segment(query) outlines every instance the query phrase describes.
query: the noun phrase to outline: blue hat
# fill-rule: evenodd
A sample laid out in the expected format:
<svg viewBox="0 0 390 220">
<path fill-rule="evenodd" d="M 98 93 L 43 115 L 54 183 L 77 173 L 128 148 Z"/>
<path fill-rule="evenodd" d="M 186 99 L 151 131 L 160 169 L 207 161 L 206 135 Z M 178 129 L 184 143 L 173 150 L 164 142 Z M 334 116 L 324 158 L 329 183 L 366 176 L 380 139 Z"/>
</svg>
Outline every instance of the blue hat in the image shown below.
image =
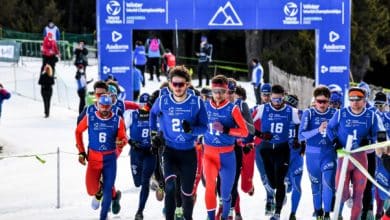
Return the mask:
<svg viewBox="0 0 390 220">
<path fill-rule="evenodd" d="M 106 94 L 104 94 L 100 96 L 98 102 L 100 105 L 110 105 L 110 106 L 112 105 L 112 101 L 111 97 L 110 97 Z"/>
<path fill-rule="evenodd" d="M 336 84 L 330 84 L 329 86 L 328 84 L 328 88 L 332 94 L 334 92 L 341 93 L 342 93 L 342 90 L 340 86 Z"/>
<path fill-rule="evenodd" d="M 139 102 L 142 103 L 146 103 L 149 101 L 150 95 L 148 93 L 145 93 L 141 94 L 141 95 L 139 99 Z"/>
<path fill-rule="evenodd" d="M 330 102 L 333 103 L 337 103 L 341 104 L 342 102 L 342 97 L 340 93 L 336 92 L 332 92 L 330 98 Z"/>
<path fill-rule="evenodd" d="M 230 81 L 229 79 L 228 84 L 228 90 L 231 91 L 235 91 L 236 89 L 236 83 L 234 81 Z"/>
<path fill-rule="evenodd" d="M 110 93 L 114 95 L 118 95 L 118 92 L 115 86 L 113 85 L 109 85 L 108 88 L 109 93 Z"/>
<path fill-rule="evenodd" d="M 207 37 L 205 36 L 201 36 L 201 41 L 207 41 Z"/>
<path fill-rule="evenodd" d="M 271 93 L 271 84 L 267 83 L 264 83 L 261 87 L 261 93 Z"/>
<path fill-rule="evenodd" d="M 359 83 L 358 86 L 358 87 L 363 89 L 365 90 L 366 98 L 370 97 L 371 91 L 370 87 L 369 86 L 366 82 L 363 81 Z"/>
</svg>

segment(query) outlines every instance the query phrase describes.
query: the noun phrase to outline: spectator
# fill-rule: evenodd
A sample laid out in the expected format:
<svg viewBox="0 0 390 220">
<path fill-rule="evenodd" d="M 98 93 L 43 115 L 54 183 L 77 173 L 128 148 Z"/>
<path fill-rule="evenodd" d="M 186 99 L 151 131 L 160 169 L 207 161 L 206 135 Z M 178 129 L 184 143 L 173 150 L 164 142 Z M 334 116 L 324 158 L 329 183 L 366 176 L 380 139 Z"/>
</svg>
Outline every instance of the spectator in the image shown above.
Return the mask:
<svg viewBox="0 0 390 220">
<path fill-rule="evenodd" d="M 254 92 L 256 99 L 256 104 L 261 104 L 261 90 L 260 92 L 261 85 L 263 82 L 263 77 L 264 73 L 263 68 L 261 64 L 258 59 L 254 58 L 251 60 L 252 68 L 253 66 L 252 75 L 252 84 L 254 88 Z"/>
<path fill-rule="evenodd" d="M 145 45 L 147 57 L 148 57 L 147 62 L 147 67 L 150 74 L 150 76 L 149 80 L 153 80 L 153 76 L 155 70 L 156 76 L 158 81 L 160 82 L 160 59 L 161 55 L 164 50 L 164 48 L 160 40 L 157 36 L 158 35 L 153 35 L 153 37 L 147 39 Z"/>
<path fill-rule="evenodd" d="M 53 35 L 53 39 L 56 41 L 60 40 L 60 31 L 59 29 L 50 18 L 48 21 L 48 25 L 44 28 L 43 33 L 43 37 L 47 36 L 48 33 L 51 33 Z"/>
<path fill-rule="evenodd" d="M 76 78 L 77 84 L 77 92 L 80 99 L 79 106 L 79 114 L 82 112 L 86 104 L 85 100 L 87 89 L 87 84 L 88 84 L 94 80 L 92 79 L 88 81 L 86 79 L 86 75 L 84 71 L 84 67 L 81 63 L 78 67 L 75 78 Z"/>
<path fill-rule="evenodd" d="M 162 70 L 166 77 L 167 76 L 168 78 L 168 74 L 170 70 L 171 69 L 176 66 L 176 58 L 174 54 L 169 50 L 171 49 L 166 49 L 164 54 L 163 55 L 163 59 Z"/>
<path fill-rule="evenodd" d="M 133 68 L 133 100 L 138 100 L 138 98 L 140 94 L 141 84 L 143 80 L 143 77 L 140 70 L 136 68 Z"/>
<path fill-rule="evenodd" d="M 41 93 L 44 105 L 44 110 L 45 118 L 48 118 L 50 113 L 50 104 L 52 93 L 53 92 L 52 87 L 54 84 L 53 70 L 49 64 L 46 64 L 44 68 L 44 70 L 41 74 L 39 78 L 38 84 L 41 85 Z"/>
<path fill-rule="evenodd" d="M 143 41 L 136 41 L 135 44 L 135 48 L 133 53 L 134 59 L 134 63 L 135 67 L 141 71 L 142 77 L 143 78 L 142 83 L 143 88 L 145 85 L 145 76 L 144 74 L 145 70 L 145 66 L 147 62 L 147 58 L 145 52 L 145 47 L 142 42 Z"/>
<path fill-rule="evenodd" d="M 3 101 L 10 98 L 11 94 L 5 89 L 1 83 L 0 84 L 0 117 L 1 119 L 2 105 Z"/>
<path fill-rule="evenodd" d="M 75 59 L 74 64 L 78 69 L 79 65 L 83 65 L 84 74 L 86 74 L 86 67 L 88 64 L 88 60 L 87 56 L 88 54 L 88 50 L 85 46 L 85 42 L 84 40 L 80 40 L 77 49 L 76 47 L 74 51 Z"/>
<path fill-rule="evenodd" d="M 51 66 L 53 72 L 53 76 L 55 71 L 55 66 L 56 62 L 58 62 L 60 55 L 56 42 L 53 37 L 53 35 L 50 31 L 45 38 L 44 38 L 41 50 L 42 52 L 43 63 L 41 68 L 41 72 L 43 72 L 45 65 L 48 64 Z"/>
<path fill-rule="evenodd" d="M 209 79 L 210 77 L 208 73 L 208 65 L 212 60 L 211 56 L 212 58 L 213 45 L 208 43 L 206 35 L 201 37 L 200 49 L 199 53 L 196 53 L 196 56 L 198 56 L 198 63 L 197 72 L 199 80 L 199 82 L 197 88 L 201 88 L 202 86 L 202 81 L 204 75 L 206 78 L 206 84 L 208 87 L 209 83 Z"/>
</svg>

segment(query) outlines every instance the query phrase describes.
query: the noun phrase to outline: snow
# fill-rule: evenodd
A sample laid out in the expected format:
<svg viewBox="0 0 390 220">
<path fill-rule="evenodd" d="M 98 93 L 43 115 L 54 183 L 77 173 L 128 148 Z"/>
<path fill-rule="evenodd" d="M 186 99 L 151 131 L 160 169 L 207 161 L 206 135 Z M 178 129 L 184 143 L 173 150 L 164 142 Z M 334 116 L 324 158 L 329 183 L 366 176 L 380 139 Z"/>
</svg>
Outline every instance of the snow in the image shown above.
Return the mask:
<svg viewBox="0 0 390 220">
<path fill-rule="evenodd" d="M 0 124 L 0 146 L 4 146 L 0 158 L 0 219 L 4 220 L 21 219 L 64 219 L 98 219 L 100 213 L 90 208 L 91 198 L 87 195 L 85 185 L 85 172 L 86 168 L 78 163 L 74 134 L 76 123 L 78 100 L 74 78 L 75 68 L 69 63 L 61 61 L 56 67 L 57 77 L 52 103 L 50 118 L 44 118 L 43 107 L 37 83 L 37 78 L 41 63 L 40 59 L 23 58 L 23 62 L 16 66 L 8 63 L 0 63 L 0 80 L 6 88 L 12 92 L 12 98 L 3 102 L 3 112 Z M 139 188 L 135 188 L 131 175 L 129 158 L 127 154 L 129 149 L 127 145 L 118 161 L 118 169 L 116 183 L 116 187 L 122 191 L 121 212 L 117 215 L 109 214 L 109 219 L 133 219 L 138 206 Z M 240 191 L 242 215 L 244 219 L 253 220 L 270 218 L 264 216 L 265 194 L 257 171 L 255 168 L 255 193 L 252 197 Z M 297 219 L 310 219 L 313 211 L 310 183 L 305 169 L 302 184 L 302 197 L 297 213 Z M 162 211 L 163 203 L 156 200 L 152 190 L 144 212 L 145 219 L 163 219 Z M 206 211 L 204 203 L 204 187 L 200 184 L 193 217 L 194 220 L 206 219 Z M 60 207 L 57 209 L 57 147 L 60 151 Z M 253 90 L 248 82 L 239 82 L 247 89 L 249 106 L 253 106 L 254 101 Z M 147 87 L 140 92 L 151 92 L 160 86 L 157 81 L 146 81 Z M 288 219 L 290 211 L 290 194 L 288 194 L 288 201 L 282 211 L 282 219 Z M 88 66 L 87 71 L 88 78 L 97 79 L 97 66 Z M 40 155 L 46 162 L 42 163 L 33 155 Z M 349 209 L 345 208 L 343 216 L 349 218 Z M 193 85 L 198 85 L 196 79 Z M 14 79 L 18 79 L 15 86 Z"/>
</svg>

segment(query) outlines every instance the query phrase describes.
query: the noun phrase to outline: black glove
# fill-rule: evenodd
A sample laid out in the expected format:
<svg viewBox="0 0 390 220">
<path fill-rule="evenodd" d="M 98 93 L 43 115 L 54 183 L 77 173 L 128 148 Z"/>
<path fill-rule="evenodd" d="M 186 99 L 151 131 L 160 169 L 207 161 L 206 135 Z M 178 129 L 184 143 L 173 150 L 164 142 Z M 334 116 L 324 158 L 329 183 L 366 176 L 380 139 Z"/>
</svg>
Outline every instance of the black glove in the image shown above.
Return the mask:
<svg viewBox="0 0 390 220">
<path fill-rule="evenodd" d="M 378 131 L 377 134 L 377 142 L 383 142 L 387 140 L 387 135 L 386 131 Z"/>
<path fill-rule="evenodd" d="M 339 138 L 335 138 L 333 141 L 333 145 L 336 151 L 339 149 L 342 149 L 343 147 L 339 140 L 337 139 Z"/>
<path fill-rule="evenodd" d="M 191 125 L 190 124 L 187 120 L 183 120 L 182 123 L 182 127 L 185 133 L 191 133 L 192 131 Z"/>
<path fill-rule="evenodd" d="M 153 154 L 157 154 L 159 149 L 162 148 L 165 143 L 163 142 L 165 142 L 163 136 L 162 138 L 162 133 L 158 133 L 154 131 L 152 131 L 151 134 L 151 139 L 152 145 L 151 150 Z"/>
<path fill-rule="evenodd" d="M 365 138 L 363 138 L 360 142 L 360 146 L 365 146 L 370 144 L 369 140 Z"/>
<path fill-rule="evenodd" d="M 306 146 L 306 142 L 305 141 L 301 141 L 301 145 L 300 143 L 301 147 L 300 153 L 302 156 L 305 152 Z"/>
<path fill-rule="evenodd" d="M 253 145 L 251 144 L 245 144 L 247 145 L 243 146 L 242 150 L 244 154 L 248 154 L 253 148 Z"/>
<path fill-rule="evenodd" d="M 135 149 L 140 149 L 141 148 L 140 143 L 130 139 L 131 140 L 128 140 L 129 145 Z"/>
<path fill-rule="evenodd" d="M 293 149 L 299 149 L 301 147 L 301 143 L 299 142 L 297 138 L 294 138 L 293 143 L 293 147 L 292 145 Z"/>
<path fill-rule="evenodd" d="M 384 166 L 387 171 L 390 172 L 390 156 L 387 154 L 382 154 L 381 159 Z"/>
<path fill-rule="evenodd" d="M 80 164 L 85 165 L 86 163 L 87 158 L 88 160 L 87 155 L 85 152 L 81 152 L 80 154 L 79 152 L 79 156 L 78 159 Z"/>
<path fill-rule="evenodd" d="M 259 130 L 255 130 L 255 134 L 254 135 L 262 139 L 267 141 L 271 140 L 273 136 L 272 133 L 268 132 L 260 132 Z"/>
</svg>

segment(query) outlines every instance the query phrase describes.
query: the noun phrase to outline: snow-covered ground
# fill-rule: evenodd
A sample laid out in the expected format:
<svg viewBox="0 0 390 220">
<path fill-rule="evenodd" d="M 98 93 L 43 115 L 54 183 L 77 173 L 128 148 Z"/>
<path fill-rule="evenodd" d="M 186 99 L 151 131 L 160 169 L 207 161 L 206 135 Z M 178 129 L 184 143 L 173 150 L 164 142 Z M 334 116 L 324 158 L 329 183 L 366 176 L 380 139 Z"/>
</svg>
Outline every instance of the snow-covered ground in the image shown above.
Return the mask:
<svg viewBox="0 0 390 220">
<path fill-rule="evenodd" d="M 0 63 L 0 81 L 8 90 L 12 91 L 12 98 L 3 102 L 3 112 L 0 124 L 0 145 L 3 149 L 0 155 L 0 219 L 5 220 L 23 219 L 58 220 L 98 219 L 99 213 L 90 208 L 91 197 L 87 195 L 85 187 L 85 172 L 86 168 L 78 163 L 74 134 L 76 123 L 78 100 L 74 77 L 75 67 L 65 62 L 58 63 L 56 68 L 57 80 L 54 89 L 53 102 L 49 119 L 44 118 L 43 107 L 37 82 L 41 61 L 40 59 L 23 58 L 23 65 L 14 66 L 8 63 Z M 138 205 L 139 189 L 134 187 L 130 171 L 129 158 L 126 153 L 128 149 L 128 145 L 118 160 L 118 170 L 116 182 L 116 187 L 123 192 L 121 203 L 122 207 L 121 212 L 115 216 L 110 214 L 110 219 L 133 219 Z M 249 220 L 261 220 L 270 218 L 264 215 L 265 195 L 257 170 L 255 170 L 255 194 L 251 197 L 241 192 L 241 207 L 243 218 Z M 302 197 L 297 213 L 297 218 L 303 220 L 310 219 L 313 210 L 310 185 L 306 170 L 305 169 L 302 184 Z M 151 193 L 144 212 L 145 219 L 163 219 L 162 211 L 163 203 L 156 200 L 154 194 Z M 198 197 L 194 212 L 194 220 L 201 220 L 206 219 L 206 211 L 204 203 L 204 188 L 200 185 L 198 189 Z M 57 148 L 60 148 L 60 207 L 57 209 Z M 239 82 L 248 90 L 248 102 L 251 107 L 255 103 L 252 88 L 248 82 Z M 151 92 L 160 86 L 157 81 L 147 81 L 147 86 L 140 92 Z M 97 79 L 97 66 L 88 66 L 87 71 L 88 78 Z M 290 211 L 290 195 L 288 195 L 288 201 L 282 212 L 282 219 L 288 219 Z M 345 219 L 349 218 L 349 209 L 345 207 L 344 214 Z M 33 155 L 38 155 L 47 162 L 42 163 Z"/>
</svg>

